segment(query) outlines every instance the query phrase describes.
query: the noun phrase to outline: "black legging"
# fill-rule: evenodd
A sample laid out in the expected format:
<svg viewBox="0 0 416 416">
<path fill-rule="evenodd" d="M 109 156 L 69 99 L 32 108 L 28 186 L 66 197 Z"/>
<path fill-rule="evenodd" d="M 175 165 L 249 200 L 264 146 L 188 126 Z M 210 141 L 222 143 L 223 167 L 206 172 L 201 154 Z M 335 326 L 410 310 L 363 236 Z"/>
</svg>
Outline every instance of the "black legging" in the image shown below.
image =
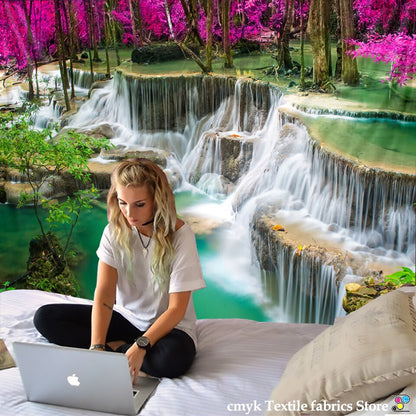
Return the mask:
<svg viewBox="0 0 416 416">
<path fill-rule="evenodd" d="M 37 329 L 49 342 L 64 346 L 83 348 L 89 348 L 91 337 L 91 319 L 92 305 L 66 304 L 49 304 L 41 307 L 36 311 L 34 318 L 34 324 Z M 141 370 L 150 375 L 157 377 L 177 377 L 185 373 L 190 367 L 194 359 L 196 352 L 194 343 L 190 336 L 181 330 L 173 329 L 170 333 L 158 341 L 145 356 Z M 144 334 L 119 313 L 114 310 L 109 326 L 106 342 L 122 340 L 131 345 L 137 337 Z"/>
</svg>

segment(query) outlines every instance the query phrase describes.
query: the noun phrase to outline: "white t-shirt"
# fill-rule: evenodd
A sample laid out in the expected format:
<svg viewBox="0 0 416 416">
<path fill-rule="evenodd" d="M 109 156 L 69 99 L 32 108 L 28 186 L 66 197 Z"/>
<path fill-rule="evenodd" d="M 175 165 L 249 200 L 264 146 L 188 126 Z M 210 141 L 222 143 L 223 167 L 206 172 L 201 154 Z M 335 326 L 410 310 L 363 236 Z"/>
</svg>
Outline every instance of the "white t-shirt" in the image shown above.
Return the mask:
<svg viewBox="0 0 416 416">
<path fill-rule="evenodd" d="M 154 242 L 150 241 L 146 255 L 136 227 L 132 227 L 132 242 L 133 262 L 129 278 L 126 264 L 122 263 L 117 243 L 111 234 L 110 224 L 105 227 L 97 253 L 100 260 L 116 269 L 118 274 L 115 309 L 119 312 L 134 325 L 145 332 L 168 307 L 170 293 L 198 290 L 206 286 L 203 276 L 196 245 L 195 236 L 189 225 L 185 223 L 182 227 L 175 232 L 173 242 L 175 250 L 175 254 L 171 267 L 170 280 L 163 291 L 158 290 L 153 281 L 153 275 L 150 269 L 150 262 L 153 254 Z M 191 295 L 184 319 L 175 327 L 185 332 L 193 339 L 196 346 L 196 334 L 195 327 L 196 315 Z M 141 234 L 143 242 L 147 247 L 149 238 Z"/>
</svg>

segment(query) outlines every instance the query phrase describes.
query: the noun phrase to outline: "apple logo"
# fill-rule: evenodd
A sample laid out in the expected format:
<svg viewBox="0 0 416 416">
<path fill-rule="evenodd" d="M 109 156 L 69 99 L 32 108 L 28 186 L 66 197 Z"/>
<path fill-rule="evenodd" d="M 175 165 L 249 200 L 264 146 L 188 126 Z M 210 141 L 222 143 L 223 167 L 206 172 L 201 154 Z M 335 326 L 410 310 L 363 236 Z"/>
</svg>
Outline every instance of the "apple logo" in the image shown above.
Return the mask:
<svg viewBox="0 0 416 416">
<path fill-rule="evenodd" d="M 72 375 L 67 377 L 67 379 L 68 383 L 72 386 L 78 387 L 80 384 L 78 376 L 75 375 L 77 374 L 72 374 Z"/>
</svg>

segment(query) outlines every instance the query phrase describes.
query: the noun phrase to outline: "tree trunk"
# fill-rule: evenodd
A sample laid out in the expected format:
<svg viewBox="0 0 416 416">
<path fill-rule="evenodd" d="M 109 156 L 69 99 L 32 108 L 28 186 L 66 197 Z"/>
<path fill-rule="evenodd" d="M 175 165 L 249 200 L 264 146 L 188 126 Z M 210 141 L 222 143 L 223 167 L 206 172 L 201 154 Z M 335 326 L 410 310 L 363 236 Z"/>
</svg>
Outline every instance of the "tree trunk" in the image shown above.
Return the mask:
<svg viewBox="0 0 416 416">
<path fill-rule="evenodd" d="M 22 0 L 21 3 L 24 12 L 27 28 L 27 42 L 28 46 L 27 51 L 27 65 L 28 87 L 29 91 L 28 94 L 28 98 L 30 101 L 34 99 L 35 95 L 34 93 L 33 78 L 33 62 L 32 58 L 33 46 L 33 36 L 31 24 L 31 12 L 32 8 L 33 0 L 30 1 L 30 9 L 28 12 L 26 1 Z"/>
<path fill-rule="evenodd" d="M 63 32 L 62 25 L 62 19 L 67 23 L 67 15 L 65 7 L 65 2 L 60 1 L 58 8 L 59 18 L 58 24 L 60 33 L 58 39 L 60 43 L 61 47 L 62 67 L 63 72 L 61 76 L 64 89 L 67 90 L 70 88 L 67 64 L 67 50 L 65 42 L 65 36 Z"/>
<path fill-rule="evenodd" d="M 204 63 L 202 61 L 191 49 L 187 47 L 185 43 L 182 42 L 182 43 L 175 40 L 175 42 L 182 50 L 184 54 L 190 56 L 198 65 L 201 69 L 204 74 L 208 74 L 208 70 Z"/>
<path fill-rule="evenodd" d="M 165 11 L 168 23 L 170 33 L 170 37 L 172 40 L 176 40 L 175 34 L 174 34 L 172 22 L 170 12 L 169 5 L 167 1 L 168 0 L 164 0 Z"/>
<path fill-rule="evenodd" d="M 140 47 L 139 42 L 137 42 L 137 22 L 135 10 L 136 5 L 132 2 L 134 2 L 134 0 L 129 0 L 129 5 L 130 17 L 132 25 L 133 47 Z"/>
<path fill-rule="evenodd" d="M 91 50 L 91 48 L 89 48 L 88 51 L 90 67 L 91 82 L 91 86 L 94 82 L 94 75 L 93 62 L 93 58 Z"/>
<path fill-rule="evenodd" d="M 39 98 L 40 96 L 39 76 L 38 67 L 39 67 L 38 62 L 38 58 L 36 54 L 35 53 L 34 60 L 35 75 L 36 91 L 36 97 Z M 38 23 L 38 27 L 35 27 L 35 33 L 38 33 L 37 29 L 43 27 L 42 22 L 42 16 L 40 12 L 38 19 L 37 18 Z M 31 6 L 32 8 L 32 3 Z"/>
<path fill-rule="evenodd" d="M 68 10 L 69 20 L 68 24 L 69 30 L 69 56 L 70 68 L 71 90 L 71 99 L 75 98 L 74 72 L 73 69 L 73 60 L 76 55 L 74 47 L 75 43 L 74 42 L 75 30 L 76 26 L 74 9 L 73 4 L 73 0 L 68 0 Z"/>
<path fill-rule="evenodd" d="M 335 67 L 334 77 L 337 81 L 341 81 L 342 77 L 342 53 L 343 55 L 342 48 L 342 43 L 341 39 L 338 39 L 336 46 L 336 55 L 337 57 Z"/>
<path fill-rule="evenodd" d="M 202 69 L 203 73 L 208 73 L 208 71 L 206 67 L 202 61 L 191 49 L 186 46 L 184 42 L 181 42 L 177 41 L 174 33 L 169 7 L 167 0 L 164 0 L 165 10 L 171 35 L 170 36 L 173 41 L 179 46 L 184 54 L 190 56 L 198 65 Z"/>
<path fill-rule="evenodd" d="M 91 7 L 90 6 L 91 14 L 91 26 L 92 32 L 91 30 L 92 40 L 92 46 L 94 54 L 93 58 L 95 62 L 100 62 L 99 54 L 98 52 L 98 48 L 95 30 L 96 26 L 95 11 L 96 5 L 94 0 Z"/>
<path fill-rule="evenodd" d="M 117 64 L 118 65 L 122 64 L 121 63 L 121 59 L 120 58 L 118 44 L 117 33 L 117 29 L 113 18 L 111 16 L 110 24 L 113 40 L 113 44 L 116 56 Z"/>
<path fill-rule="evenodd" d="M 117 9 L 118 4 L 118 0 L 107 0 L 105 3 L 104 8 L 104 12 L 107 16 L 108 18 L 108 22 L 115 52 L 116 55 L 117 65 L 121 65 L 121 60 L 119 54 L 118 41 L 118 37 L 116 24 L 113 15 L 113 11 Z"/>
<path fill-rule="evenodd" d="M 223 37 L 223 45 L 225 57 L 224 68 L 233 68 L 233 61 L 231 48 L 230 37 L 230 0 L 220 0 L 221 8 L 221 17 Z"/>
<path fill-rule="evenodd" d="M 111 40 L 109 24 L 109 19 L 106 13 L 105 12 L 104 19 L 104 40 L 105 46 L 106 66 L 106 74 L 107 78 L 110 78 L 111 74 L 110 73 L 110 65 L 109 48 L 110 40 Z"/>
<path fill-rule="evenodd" d="M 313 56 L 313 81 L 315 85 L 322 86 L 328 82 L 330 75 L 330 46 L 329 37 L 330 15 L 330 0 L 311 0 L 310 7 L 308 25 L 308 30 Z"/>
<path fill-rule="evenodd" d="M 205 10 L 206 14 L 206 31 L 207 35 L 206 44 L 206 67 L 209 73 L 210 72 L 212 71 L 212 50 L 213 36 L 212 32 L 213 12 L 213 0 L 207 0 L 206 2 L 206 6 Z"/>
<path fill-rule="evenodd" d="M 62 27 L 60 17 L 59 0 L 54 0 L 55 12 L 55 22 L 56 38 L 56 42 L 58 50 L 58 56 L 59 64 L 61 75 L 63 91 L 65 102 L 66 107 L 66 111 L 70 111 L 71 108 L 67 90 L 68 86 L 68 82 L 66 66 L 64 54 L 64 45 Z"/>
<path fill-rule="evenodd" d="M 77 54 L 80 50 L 81 49 L 80 44 L 80 40 L 77 32 L 77 28 L 78 26 L 76 13 L 75 11 L 74 0 L 68 0 L 69 2 L 68 11 L 69 9 L 70 29 L 70 39 L 72 50 L 70 51 L 73 55 L 71 56 L 73 60 L 77 60 Z"/>
<path fill-rule="evenodd" d="M 89 29 L 89 33 L 90 47 L 93 51 L 94 55 L 93 54 L 93 59 L 96 63 L 100 61 L 98 51 L 95 33 L 95 17 L 93 7 L 96 7 L 95 2 L 91 3 L 92 0 L 82 0 L 84 1 L 84 5 L 87 12 L 89 22 L 88 23 Z"/>
<path fill-rule="evenodd" d="M 304 32 L 305 32 L 303 15 L 302 10 L 303 12 L 303 4 L 304 0 L 300 0 L 300 11 L 301 9 L 300 18 L 300 66 L 301 64 L 300 73 L 300 88 L 303 90 L 305 87 L 305 74 L 304 53 Z"/>
<path fill-rule="evenodd" d="M 143 28 L 142 19 L 139 0 L 129 0 L 130 13 L 132 24 L 133 43 L 135 47 L 140 47 L 144 43 L 143 38 Z"/>
<path fill-rule="evenodd" d="M 144 38 L 143 27 L 143 21 L 140 3 L 138 1 L 137 5 L 136 14 L 138 31 L 139 35 L 139 43 L 138 41 L 139 46 L 140 46 L 146 43 Z"/>
<path fill-rule="evenodd" d="M 197 0 L 180 0 L 185 15 L 189 30 L 185 40 L 186 41 L 190 40 L 192 44 L 193 43 L 197 43 L 201 46 L 204 44 L 198 30 L 197 25 L 198 15 Z"/>
<path fill-rule="evenodd" d="M 294 0 L 286 0 L 285 4 L 285 8 L 284 21 L 281 33 L 279 37 L 278 48 L 279 54 L 278 63 L 279 67 L 288 70 L 293 68 L 293 63 L 290 54 L 289 45 L 291 28 L 293 24 L 294 12 Z"/>
<path fill-rule="evenodd" d="M 342 67 L 342 51 L 341 32 L 340 23 L 341 25 L 340 8 L 340 0 L 334 0 L 334 10 L 337 18 L 336 23 L 335 36 L 337 40 L 336 49 L 336 62 L 335 66 L 334 77 L 337 81 L 341 81 Z"/>
<path fill-rule="evenodd" d="M 356 59 L 355 59 L 347 53 L 355 49 L 354 45 L 349 45 L 344 41 L 354 37 L 355 33 L 354 29 L 352 1 L 350 0 L 340 0 L 340 24 L 341 28 L 342 50 L 342 81 L 349 86 L 355 86 L 359 84 L 359 76 Z"/>
</svg>

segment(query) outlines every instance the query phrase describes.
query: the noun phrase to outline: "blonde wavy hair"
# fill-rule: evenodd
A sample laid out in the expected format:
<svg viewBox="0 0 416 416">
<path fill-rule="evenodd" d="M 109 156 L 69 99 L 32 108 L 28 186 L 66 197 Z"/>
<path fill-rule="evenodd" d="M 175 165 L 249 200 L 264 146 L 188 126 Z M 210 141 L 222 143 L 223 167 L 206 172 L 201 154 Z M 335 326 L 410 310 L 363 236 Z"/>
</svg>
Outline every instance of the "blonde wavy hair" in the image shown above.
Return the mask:
<svg viewBox="0 0 416 416">
<path fill-rule="evenodd" d="M 150 160 L 141 158 L 127 159 L 118 164 L 111 174 L 111 186 L 107 197 L 108 219 L 115 239 L 120 249 L 121 261 L 127 262 L 129 275 L 132 275 L 131 265 L 134 254 L 131 248 L 131 242 L 132 234 L 130 225 L 121 212 L 118 201 L 117 192 L 117 187 L 142 186 L 147 186 L 148 190 L 153 198 L 154 204 L 154 214 L 152 238 L 154 242 L 154 249 L 151 261 L 151 268 L 155 281 L 160 289 L 164 287 L 168 280 L 172 260 L 174 255 L 173 238 L 176 226 L 177 217 L 174 196 L 165 174 L 159 166 Z"/>
</svg>

